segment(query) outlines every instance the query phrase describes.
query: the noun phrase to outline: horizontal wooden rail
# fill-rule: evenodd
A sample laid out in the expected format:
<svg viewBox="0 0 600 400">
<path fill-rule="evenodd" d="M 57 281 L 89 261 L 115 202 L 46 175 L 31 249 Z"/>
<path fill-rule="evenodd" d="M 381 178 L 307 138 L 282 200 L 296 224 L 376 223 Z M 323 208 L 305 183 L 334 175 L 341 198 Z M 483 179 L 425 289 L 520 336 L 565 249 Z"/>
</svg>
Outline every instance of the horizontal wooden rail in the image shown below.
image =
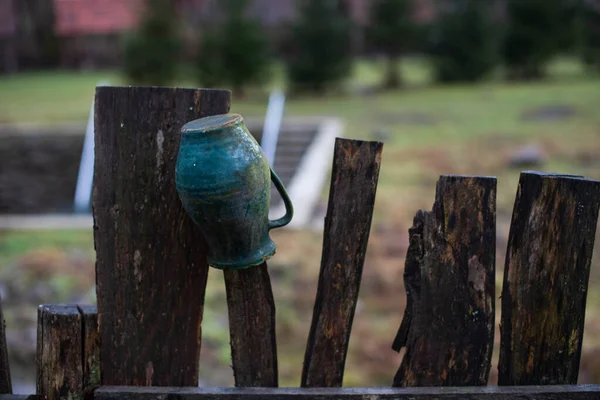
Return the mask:
<svg viewBox="0 0 600 400">
<path fill-rule="evenodd" d="M 504 400 L 522 398 L 534 398 L 540 400 L 569 400 L 592 399 L 600 398 L 600 385 L 562 385 L 558 386 L 510 386 L 500 387 L 496 386 L 478 387 L 436 387 L 392 388 L 381 387 L 365 388 L 240 388 L 142 387 L 106 386 L 98 388 L 95 392 L 95 400 L 138 400 L 175 398 L 179 400 L 256 400 L 260 399 L 273 400 L 292 400 L 363 399 L 367 398 L 371 400 L 414 399 L 430 400 L 434 399 L 453 400 L 463 399 Z M 1 395 L 0 400 L 5 400 Z"/>
</svg>

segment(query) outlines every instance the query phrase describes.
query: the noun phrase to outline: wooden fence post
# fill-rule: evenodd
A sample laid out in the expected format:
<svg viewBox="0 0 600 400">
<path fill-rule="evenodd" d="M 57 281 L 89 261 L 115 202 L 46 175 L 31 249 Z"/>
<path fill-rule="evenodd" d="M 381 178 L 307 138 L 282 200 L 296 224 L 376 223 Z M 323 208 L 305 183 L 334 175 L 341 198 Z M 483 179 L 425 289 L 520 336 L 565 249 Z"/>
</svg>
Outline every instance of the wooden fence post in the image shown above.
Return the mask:
<svg viewBox="0 0 600 400">
<path fill-rule="evenodd" d="M 583 334 L 588 281 L 600 202 L 600 182 L 573 176 L 528 171 L 521 174 L 515 202 L 508 242 L 502 296 L 501 338 L 499 367 L 499 385 L 577 384 Z"/>
<path fill-rule="evenodd" d="M 84 305 L 79 305 L 78 309 L 81 315 L 82 321 L 82 344 L 83 348 L 82 352 L 83 382 L 83 400 L 91 400 L 93 397 L 93 392 L 100 384 L 101 369 L 100 362 L 100 338 L 98 330 L 98 323 L 96 306 Z"/>
<path fill-rule="evenodd" d="M 184 210 L 175 188 L 175 165 L 179 147 L 181 127 L 189 121 L 206 116 L 229 113 L 231 92 L 224 90 L 184 89 L 152 87 L 98 87 L 95 93 L 95 163 L 93 205 L 96 255 L 97 297 L 101 352 L 102 385 L 197 386 L 203 304 L 208 269 L 204 241 L 200 232 Z"/>
<path fill-rule="evenodd" d="M 229 320 L 232 362 L 236 387 L 278 387 L 278 370 L 275 325 L 275 305 L 266 261 L 261 265 L 241 270 L 224 270 L 224 275 L 226 288 Z"/>
<path fill-rule="evenodd" d="M 48 400 L 69 399 L 81 399 L 88 400 L 93 398 L 93 391 L 99 384 L 99 362 L 98 357 L 100 344 L 98 340 L 96 306 L 88 306 L 64 305 L 41 305 L 38 309 L 37 368 L 37 394 L 43 396 Z"/>
<path fill-rule="evenodd" d="M 365 255 L 369 236 L 379 174 L 383 144 L 379 142 L 369 142 L 336 138 L 332 174 L 327 214 L 326 213 L 321 266 L 312 322 L 307 343 L 301 382 L 301 387 L 342 387 L 345 363 L 354 314 L 358 297 Z"/>
<path fill-rule="evenodd" d="M 403 320 L 392 347 L 397 351 L 406 346 L 406 352 L 394 380 L 393 386 L 467 386 L 486 385 L 490 369 L 494 335 L 495 279 L 496 178 L 469 176 L 442 176 L 437 184 L 435 201 L 432 212 L 419 211 L 410 230 L 410 246 L 408 250 L 404 276 L 407 304 Z"/>
<path fill-rule="evenodd" d="M 83 398 L 82 333 L 81 315 L 77 307 L 73 305 L 41 305 L 38 309 L 37 368 L 37 394 L 46 396 L 48 400 L 68 399 L 79 399 Z"/>
<path fill-rule="evenodd" d="M 3 314 L 2 301 L 0 297 L 0 394 L 12 394 L 12 386 L 10 368 L 6 338 L 5 322 Z"/>
</svg>

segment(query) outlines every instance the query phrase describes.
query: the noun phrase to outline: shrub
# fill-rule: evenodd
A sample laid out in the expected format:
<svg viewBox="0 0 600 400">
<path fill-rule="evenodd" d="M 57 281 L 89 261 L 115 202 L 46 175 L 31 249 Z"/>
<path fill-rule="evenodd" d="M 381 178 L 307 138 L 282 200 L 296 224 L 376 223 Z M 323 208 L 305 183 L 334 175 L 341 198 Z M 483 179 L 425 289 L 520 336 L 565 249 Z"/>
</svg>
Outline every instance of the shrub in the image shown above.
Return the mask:
<svg viewBox="0 0 600 400">
<path fill-rule="evenodd" d="M 600 72 L 600 1 L 596 0 L 584 0 L 582 3 L 581 15 L 582 31 L 582 54 L 583 60 L 587 66 Z"/>
<path fill-rule="evenodd" d="M 291 28 L 290 45 L 292 54 L 288 59 L 286 64 L 288 77 L 292 91 L 303 91 L 307 90 L 320 93 L 337 84 L 350 74 L 352 65 L 352 58 L 350 38 L 350 20 L 340 9 L 339 1 L 333 0 L 307 0 L 299 4 L 299 18 Z"/>
<path fill-rule="evenodd" d="M 564 29 L 570 29 L 569 24 L 561 20 L 564 5 L 561 0 L 507 0 L 508 25 L 503 47 L 503 56 L 508 72 L 509 79 L 528 80 L 544 78 L 545 74 L 545 66 L 549 60 L 559 52 L 564 44 Z"/>
<path fill-rule="evenodd" d="M 210 87 L 226 84 L 232 85 L 235 94 L 243 96 L 248 85 L 264 83 L 268 75 L 271 59 L 267 38 L 259 22 L 246 16 L 247 0 L 225 0 L 220 3 L 225 16 L 225 21 L 214 29 L 204 32 L 201 42 L 197 64 L 198 70 L 198 76 L 203 86 Z"/>
<path fill-rule="evenodd" d="M 197 78 L 201 85 L 206 88 L 214 88 L 224 84 L 227 80 L 224 61 L 221 51 L 221 44 L 218 31 L 211 29 L 204 29 L 201 38 L 196 65 Z"/>
<path fill-rule="evenodd" d="M 126 39 L 124 53 L 124 67 L 125 73 L 135 84 L 163 85 L 173 80 L 176 74 L 179 54 L 182 44 L 176 31 L 174 10 L 169 0 L 148 0 L 146 13 L 138 30 Z"/>
<path fill-rule="evenodd" d="M 440 17 L 431 30 L 429 53 L 432 58 L 437 80 L 441 82 L 473 82 L 485 78 L 494 68 L 497 64 L 497 38 L 495 26 L 492 21 L 488 3 L 477 0 L 453 0 L 444 2 Z"/>
<path fill-rule="evenodd" d="M 370 24 L 367 29 L 367 39 L 373 47 L 385 53 L 388 59 L 388 64 L 387 71 L 384 83 L 384 87 L 389 88 L 397 88 L 403 82 L 398 70 L 399 59 L 402 53 L 414 44 L 418 29 L 413 21 L 412 14 L 413 0 L 375 0 L 371 7 L 370 14 Z"/>
</svg>

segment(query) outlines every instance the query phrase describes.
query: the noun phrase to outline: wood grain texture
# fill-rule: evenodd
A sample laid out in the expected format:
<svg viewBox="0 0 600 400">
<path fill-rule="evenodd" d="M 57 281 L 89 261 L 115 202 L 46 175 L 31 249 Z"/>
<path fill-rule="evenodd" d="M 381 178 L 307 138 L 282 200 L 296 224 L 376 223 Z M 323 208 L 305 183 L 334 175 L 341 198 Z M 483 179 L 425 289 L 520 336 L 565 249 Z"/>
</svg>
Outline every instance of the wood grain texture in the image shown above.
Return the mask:
<svg viewBox="0 0 600 400">
<path fill-rule="evenodd" d="M 499 385 L 558 384 L 577 384 L 583 334 L 588 282 L 600 202 L 600 182 L 577 177 L 528 171 L 521 174 L 515 201 L 507 248 L 502 297 L 501 337 L 499 367 Z"/>
<path fill-rule="evenodd" d="M 83 359 L 82 363 L 83 367 L 83 390 L 84 400 L 91 400 L 93 397 L 93 391 L 101 384 L 100 357 L 100 339 L 98 330 L 97 311 L 96 306 L 86 305 L 77 305 L 78 309 L 81 315 L 82 321 L 82 333 Z"/>
<path fill-rule="evenodd" d="M 278 369 L 275 324 L 275 305 L 266 262 L 258 266 L 239 270 L 224 270 L 224 274 L 227 297 L 233 372 L 236 387 L 278 387 Z"/>
<path fill-rule="evenodd" d="M 3 314 L 2 301 L 0 297 L 0 394 L 12 394 L 12 386 L 10 368 L 8 353 L 8 349 L 6 339 L 6 329 L 5 322 Z"/>
<path fill-rule="evenodd" d="M 383 144 L 379 142 L 370 142 L 337 138 L 335 145 L 328 208 L 325 220 L 322 260 L 314 309 L 305 355 L 301 383 L 301 387 L 342 387 L 346 356 L 360 285 L 372 218 L 382 154 Z"/>
<path fill-rule="evenodd" d="M 145 87 L 97 87 L 95 102 L 95 161 L 93 198 L 94 236 L 97 259 L 96 266 L 98 319 L 101 343 L 102 384 L 197 386 L 198 382 L 198 369 L 204 294 L 208 270 L 204 240 L 200 232 L 185 212 L 177 195 L 174 176 L 180 138 L 180 128 L 188 121 L 210 115 L 228 113 L 230 105 L 230 91 Z"/>
<path fill-rule="evenodd" d="M 37 394 L 45 396 L 48 400 L 69 399 L 81 399 L 83 395 L 82 319 L 78 308 L 73 305 L 41 305 L 38 309 L 37 367 Z"/>
<path fill-rule="evenodd" d="M 406 346 L 406 351 L 394 379 L 393 386 L 474 386 L 487 384 L 491 363 L 492 350 L 494 339 L 495 291 L 496 177 L 454 176 L 441 176 L 437 184 L 435 203 L 431 212 L 418 211 L 410 232 L 410 245 L 406 260 L 404 278 L 408 301 L 405 315 L 392 347 L 397 351 Z"/>
<path fill-rule="evenodd" d="M 433 387 L 409 388 L 278 388 L 274 389 L 266 388 L 180 388 L 124 387 L 100 387 L 95 393 L 95 400 L 162 400 L 167 399 L 190 400 L 369 400 L 499 400 L 533 399 L 540 400 L 590 400 L 600 398 L 600 385 L 579 385 L 573 386 L 475 387 L 445 387 L 441 388 Z"/>
</svg>

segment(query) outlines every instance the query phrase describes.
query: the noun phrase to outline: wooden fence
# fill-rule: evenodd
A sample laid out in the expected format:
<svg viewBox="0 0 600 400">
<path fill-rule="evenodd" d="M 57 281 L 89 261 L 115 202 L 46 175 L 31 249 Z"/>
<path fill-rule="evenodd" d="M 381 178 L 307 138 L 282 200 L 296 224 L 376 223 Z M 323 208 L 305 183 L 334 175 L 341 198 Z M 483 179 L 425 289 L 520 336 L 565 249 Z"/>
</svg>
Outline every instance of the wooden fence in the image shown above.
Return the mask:
<svg viewBox="0 0 600 400">
<path fill-rule="evenodd" d="M 246 270 L 224 272 L 229 313 L 231 353 L 236 388 L 197 388 L 204 295 L 208 271 L 204 241 L 179 202 L 173 181 L 181 125 L 196 118 L 230 112 L 230 92 L 222 90 L 122 87 L 99 87 L 96 92 L 95 153 L 93 208 L 96 257 L 97 307 L 78 305 L 40 305 L 38 323 L 37 395 L 12 396 L 4 340 L 0 352 L 0 400 L 33 398 L 117 400 L 170 399 L 190 400 L 219 399 L 600 399 L 600 385 L 577 385 L 588 283 L 600 201 L 600 182 L 575 176 L 523 171 L 519 180 L 509 236 L 502 293 L 499 386 L 487 386 L 494 340 L 495 314 L 496 178 L 480 176 L 440 176 L 432 211 L 418 211 L 412 225 L 404 275 L 408 304 L 398 332 L 390 337 L 391 351 L 406 350 L 390 388 L 342 388 L 345 361 L 360 285 L 382 157 L 383 143 L 336 139 L 320 272 L 312 322 L 307 342 L 300 388 L 279 388 L 275 327 L 275 306 L 266 263 Z"/>
</svg>

